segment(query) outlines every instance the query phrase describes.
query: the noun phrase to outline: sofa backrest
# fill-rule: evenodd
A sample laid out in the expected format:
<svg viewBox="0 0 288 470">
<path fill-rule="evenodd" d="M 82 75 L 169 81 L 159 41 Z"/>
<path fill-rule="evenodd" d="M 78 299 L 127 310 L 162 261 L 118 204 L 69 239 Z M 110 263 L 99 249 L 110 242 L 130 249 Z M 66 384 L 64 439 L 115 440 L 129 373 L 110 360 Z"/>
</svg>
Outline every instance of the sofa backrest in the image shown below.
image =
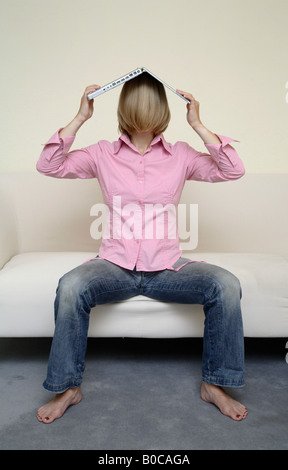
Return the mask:
<svg viewBox="0 0 288 470">
<path fill-rule="evenodd" d="M 239 180 L 215 184 L 201 182 L 187 181 L 182 194 L 181 203 L 187 207 L 187 231 L 198 229 L 198 242 L 195 252 L 255 252 L 288 253 L 288 221 L 286 204 L 288 199 L 288 174 L 247 174 Z M 97 180 L 68 180 L 52 178 L 36 173 L 13 173 L 0 175 L 1 213 L 1 232 L 0 241 L 2 245 L 0 258 L 8 257 L 5 245 L 9 239 L 9 253 L 15 249 L 19 252 L 40 251 L 81 251 L 98 252 L 100 241 L 92 238 L 90 232 L 91 225 L 95 218 L 89 214 L 92 206 L 103 201 L 100 188 Z M 198 227 L 190 227 L 189 212 L 190 204 L 198 208 Z M 191 252 L 191 247 L 183 242 L 183 248 Z"/>
</svg>

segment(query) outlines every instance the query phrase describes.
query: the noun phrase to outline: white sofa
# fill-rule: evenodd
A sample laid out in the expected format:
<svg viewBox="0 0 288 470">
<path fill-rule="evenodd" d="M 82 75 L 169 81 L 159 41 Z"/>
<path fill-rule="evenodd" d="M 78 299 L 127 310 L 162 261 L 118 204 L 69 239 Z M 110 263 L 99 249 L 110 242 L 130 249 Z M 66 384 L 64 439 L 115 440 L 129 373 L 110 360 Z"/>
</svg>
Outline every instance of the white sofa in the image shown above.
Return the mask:
<svg viewBox="0 0 288 470">
<path fill-rule="evenodd" d="M 90 232 L 91 223 L 96 218 L 89 215 L 92 205 L 103 201 L 97 180 L 59 180 L 36 173 L 0 174 L 0 214 L 1 218 L 0 251 L 0 337 L 48 337 L 53 335 L 54 328 L 53 307 L 55 292 L 59 278 L 69 270 L 95 255 L 99 248 L 99 241 L 92 238 Z M 238 277 L 242 285 L 243 294 L 242 305 L 245 337 L 288 337 L 288 221 L 287 212 L 288 190 L 288 175 L 247 174 L 240 180 L 222 183 L 186 182 L 181 203 L 198 204 L 199 224 L 197 248 L 191 252 L 183 251 L 183 256 L 213 263 L 228 269 Z M 90 337 L 148 337 L 152 338 L 187 337 L 201 337 L 203 333 L 204 316 L 202 306 L 192 305 L 168 304 L 139 296 L 130 300 L 97 307 L 92 310 L 89 333 Z"/>
</svg>

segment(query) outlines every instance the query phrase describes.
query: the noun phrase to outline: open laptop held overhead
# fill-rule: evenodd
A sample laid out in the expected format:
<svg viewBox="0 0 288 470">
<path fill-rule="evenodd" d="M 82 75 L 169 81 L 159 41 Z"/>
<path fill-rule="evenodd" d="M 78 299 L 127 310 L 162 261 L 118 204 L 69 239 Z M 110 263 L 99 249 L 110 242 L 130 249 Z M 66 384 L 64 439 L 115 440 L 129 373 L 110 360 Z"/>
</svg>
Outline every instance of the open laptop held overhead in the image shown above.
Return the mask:
<svg viewBox="0 0 288 470">
<path fill-rule="evenodd" d="M 117 79 L 94 91 L 89 94 L 88 95 L 88 100 L 94 99 L 96 97 L 118 86 L 123 84 L 128 81 L 145 72 L 149 74 L 163 84 L 163 85 L 176 94 L 181 98 L 187 103 L 191 102 L 188 100 L 166 83 L 164 82 L 144 67 L 141 67 L 136 69 L 129 73 Z"/>
</svg>

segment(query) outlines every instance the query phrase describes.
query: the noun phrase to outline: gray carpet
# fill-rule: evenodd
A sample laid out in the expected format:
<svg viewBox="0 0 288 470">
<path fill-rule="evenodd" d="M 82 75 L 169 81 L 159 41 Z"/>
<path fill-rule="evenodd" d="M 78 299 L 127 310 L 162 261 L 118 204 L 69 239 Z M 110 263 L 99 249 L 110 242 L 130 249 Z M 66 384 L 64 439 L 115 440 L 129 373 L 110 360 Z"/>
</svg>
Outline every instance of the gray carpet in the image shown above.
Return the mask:
<svg viewBox="0 0 288 470">
<path fill-rule="evenodd" d="M 0 339 L 1 372 L 0 379 L 1 402 L 0 417 L 0 450 L 9 450 L 193 450 L 288 450 L 288 365 L 285 360 L 286 352 L 286 339 L 246 339 L 246 387 L 232 393 L 234 397 L 246 405 L 249 413 L 247 419 L 241 422 L 236 422 L 224 416 L 212 405 L 204 403 L 200 398 L 202 341 L 198 339 L 180 340 L 90 339 L 88 344 L 87 361 L 83 390 L 83 400 L 79 405 L 69 408 L 63 418 L 49 425 L 40 424 L 36 418 L 36 410 L 53 396 L 41 387 L 45 374 L 51 339 L 7 339 Z"/>
</svg>

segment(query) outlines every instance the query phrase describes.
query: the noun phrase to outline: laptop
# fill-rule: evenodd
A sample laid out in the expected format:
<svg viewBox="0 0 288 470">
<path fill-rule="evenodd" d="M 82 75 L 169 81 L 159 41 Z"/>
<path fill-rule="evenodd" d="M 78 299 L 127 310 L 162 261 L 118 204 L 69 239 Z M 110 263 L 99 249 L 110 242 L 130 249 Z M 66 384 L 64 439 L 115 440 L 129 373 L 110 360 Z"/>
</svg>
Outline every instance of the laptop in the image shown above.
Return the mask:
<svg viewBox="0 0 288 470">
<path fill-rule="evenodd" d="M 160 82 L 166 87 L 177 95 L 185 101 L 185 102 L 190 103 L 190 101 L 185 98 L 174 89 L 166 83 L 164 82 L 144 67 L 141 67 L 136 69 L 129 73 L 107 84 L 99 89 L 92 92 L 87 95 L 88 99 L 89 100 L 93 99 L 98 96 L 118 86 L 123 84 L 128 81 L 136 77 L 145 72 L 149 74 Z"/>
</svg>

